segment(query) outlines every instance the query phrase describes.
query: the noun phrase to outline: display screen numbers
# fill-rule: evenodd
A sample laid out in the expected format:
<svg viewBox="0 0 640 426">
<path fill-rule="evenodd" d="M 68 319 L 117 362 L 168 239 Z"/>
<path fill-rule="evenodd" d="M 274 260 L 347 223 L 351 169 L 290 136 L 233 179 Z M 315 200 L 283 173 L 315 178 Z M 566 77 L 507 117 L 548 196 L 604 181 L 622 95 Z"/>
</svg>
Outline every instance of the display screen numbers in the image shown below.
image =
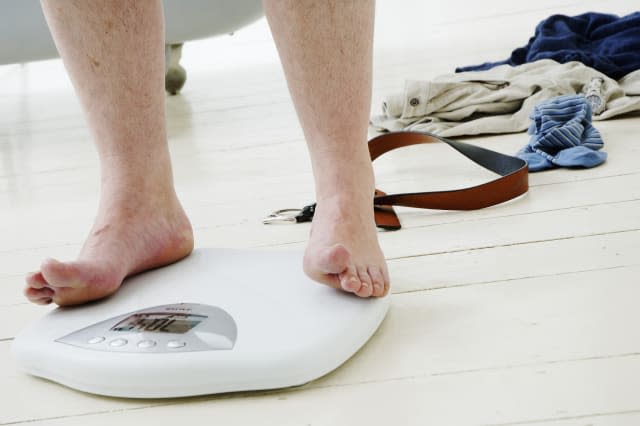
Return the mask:
<svg viewBox="0 0 640 426">
<path fill-rule="evenodd" d="M 143 332 L 166 333 L 173 333 L 182 334 L 187 332 L 195 327 L 200 323 L 207 318 L 207 316 L 194 314 L 172 313 L 141 313 L 131 315 L 118 323 L 110 329 L 111 331 L 124 332 Z"/>
</svg>

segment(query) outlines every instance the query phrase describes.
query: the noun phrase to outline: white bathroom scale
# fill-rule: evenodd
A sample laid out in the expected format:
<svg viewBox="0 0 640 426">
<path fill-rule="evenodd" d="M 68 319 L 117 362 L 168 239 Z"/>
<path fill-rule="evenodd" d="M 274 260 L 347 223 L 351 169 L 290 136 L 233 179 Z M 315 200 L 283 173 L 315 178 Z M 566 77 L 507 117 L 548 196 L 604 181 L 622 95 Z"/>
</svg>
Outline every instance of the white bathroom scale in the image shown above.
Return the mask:
<svg viewBox="0 0 640 426">
<path fill-rule="evenodd" d="M 109 396 L 143 398 L 177 397 L 228 392 L 270 389 L 301 385 L 324 375 L 337 368 L 360 349 L 378 328 L 388 309 L 389 297 L 362 299 L 311 281 L 302 271 L 302 253 L 297 251 L 199 249 L 180 262 L 129 278 L 115 295 L 96 303 L 71 308 L 58 308 L 31 324 L 18 335 L 12 346 L 17 365 L 26 372 L 86 392 Z"/>
</svg>

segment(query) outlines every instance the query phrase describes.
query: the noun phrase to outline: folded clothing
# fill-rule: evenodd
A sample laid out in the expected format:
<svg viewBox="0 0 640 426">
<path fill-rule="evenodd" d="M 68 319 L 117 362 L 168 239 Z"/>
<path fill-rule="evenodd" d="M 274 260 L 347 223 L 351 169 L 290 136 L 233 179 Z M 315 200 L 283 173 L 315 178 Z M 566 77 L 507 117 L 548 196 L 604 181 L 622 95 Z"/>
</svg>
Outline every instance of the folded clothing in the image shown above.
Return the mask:
<svg viewBox="0 0 640 426">
<path fill-rule="evenodd" d="M 598 166 L 606 160 L 607 154 L 599 151 L 604 145 L 603 141 L 599 132 L 591 123 L 591 107 L 584 96 L 569 95 L 556 97 L 545 101 L 535 107 L 530 117 L 532 122 L 528 132 L 532 136 L 528 144 L 515 155 L 528 162 L 530 173 L 557 167 L 579 167 L 588 168 Z"/>
<path fill-rule="evenodd" d="M 457 68 L 455 72 L 486 70 L 502 64 L 519 65 L 542 59 L 552 59 L 561 63 L 578 61 L 601 72 L 610 77 L 617 80 L 631 72 L 640 69 L 640 12 L 635 12 L 623 17 L 614 15 L 590 12 L 576 16 L 554 15 L 538 23 L 534 35 L 526 46 L 514 50 L 507 60 Z"/>
</svg>

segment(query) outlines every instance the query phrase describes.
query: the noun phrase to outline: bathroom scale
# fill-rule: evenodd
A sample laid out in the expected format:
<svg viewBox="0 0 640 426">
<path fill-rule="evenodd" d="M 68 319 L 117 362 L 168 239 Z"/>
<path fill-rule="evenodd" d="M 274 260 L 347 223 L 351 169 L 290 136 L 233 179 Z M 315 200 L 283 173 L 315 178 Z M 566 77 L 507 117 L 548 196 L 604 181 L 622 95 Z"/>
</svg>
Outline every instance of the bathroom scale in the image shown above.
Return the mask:
<svg viewBox="0 0 640 426">
<path fill-rule="evenodd" d="M 13 344 L 13 353 L 19 368 L 26 372 L 85 392 L 116 397 L 149 398 L 177 397 L 228 392 L 271 389 L 301 385 L 320 377 L 337 368 L 359 350 L 378 328 L 388 310 L 389 297 L 364 299 L 311 281 L 302 271 L 302 253 L 297 251 L 211 249 L 196 249 L 190 256 L 174 264 L 128 278 L 116 294 L 101 301 L 76 307 L 57 308 L 29 325 L 17 336 Z"/>
</svg>

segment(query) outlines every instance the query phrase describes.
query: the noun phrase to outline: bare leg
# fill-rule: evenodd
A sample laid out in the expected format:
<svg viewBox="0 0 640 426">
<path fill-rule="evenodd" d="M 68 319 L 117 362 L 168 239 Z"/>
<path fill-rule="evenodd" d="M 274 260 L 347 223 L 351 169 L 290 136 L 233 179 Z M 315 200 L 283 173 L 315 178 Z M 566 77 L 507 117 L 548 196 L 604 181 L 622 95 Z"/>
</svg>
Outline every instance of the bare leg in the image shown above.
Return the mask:
<svg viewBox="0 0 640 426">
<path fill-rule="evenodd" d="M 372 49 L 374 10 L 374 0 L 329 0 L 325 1 L 303 0 L 264 0 L 265 8 L 271 29 L 278 48 L 294 103 L 308 143 L 316 185 L 317 208 L 314 216 L 313 227 L 304 261 L 305 272 L 312 278 L 320 282 L 355 293 L 363 297 L 385 295 L 388 290 L 389 280 L 385 260 L 378 243 L 373 213 L 374 178 L 366 143 L 371 97 Z"/>
<path fill-rule="evenodd" d="M 95 223 L 76 261 L 63 263 L 52 259 L 45 260 L 38 271 L 27 276 L 26 297 L 37 303 L 77 304 L 104 297 L 116 291 L 127 275 L 173 262 L 187 255 L 193 248 L 193 239 L 191 226 L 175 194 L 166 136 L 164 102 L 164 37 L 162 5 L 160 1 L 84 0 L 43 0 L 43 8 L 56 43 L 79 96 L 95 140 L 101 164 L 101 199 Z"/>
</svg>

